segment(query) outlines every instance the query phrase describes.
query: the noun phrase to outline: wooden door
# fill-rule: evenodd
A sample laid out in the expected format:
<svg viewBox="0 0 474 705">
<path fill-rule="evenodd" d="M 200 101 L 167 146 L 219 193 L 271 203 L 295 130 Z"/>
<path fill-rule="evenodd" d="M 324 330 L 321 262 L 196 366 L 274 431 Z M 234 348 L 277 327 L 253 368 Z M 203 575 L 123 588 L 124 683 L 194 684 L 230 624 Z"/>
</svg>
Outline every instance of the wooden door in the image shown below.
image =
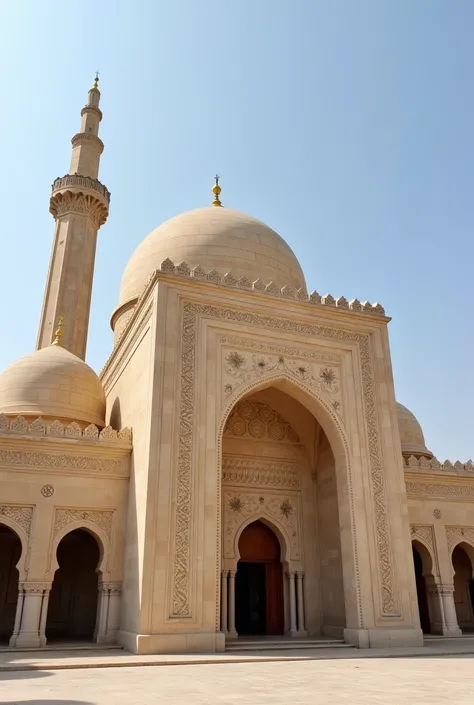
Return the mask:
<svg viewBox="0 0 474 705">
<path fill-rule="evenodd" d="M 266 564 L 266 633 L 269 635 L 279 635 L 283 634 L 284 628 L 283 591 L 283 581 L 282 566 L 281 562 L 272 562 Z"/>
</svg>

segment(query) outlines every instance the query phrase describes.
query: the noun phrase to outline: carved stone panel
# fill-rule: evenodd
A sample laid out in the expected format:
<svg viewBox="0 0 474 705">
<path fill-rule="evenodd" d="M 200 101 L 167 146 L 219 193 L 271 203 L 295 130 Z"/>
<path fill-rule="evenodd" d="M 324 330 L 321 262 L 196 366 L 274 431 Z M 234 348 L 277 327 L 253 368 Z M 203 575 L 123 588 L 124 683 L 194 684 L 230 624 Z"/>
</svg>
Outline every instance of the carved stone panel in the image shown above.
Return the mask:
<svg viewBox="0 0 474 705">
<path fill-rule="evenodd" d="M 266 458 L 250 458 L 239 456 L 232 456 L 224 455 L 222 462 L 222 477 L 223 485 L 240 485 L 269 486 L 296 489 L 300 487 L 300 476 L 298 464 L 276 460 L 270 460 Z"/>
<path fill-rule="evenodd" d="M 394 582 L 384 476 L 382 465 L 373 371 L 369 340 L 369 336 L 358 332 L 270 316 L 188 301 L 183 304 L 182 327 L 180 408 L 178 457 L 175 489 L 174 554 L 172 585 L 172 616 L 190 617 L 190 540 L 193 511 L 191 496 L 193 483 L 192 472 L 192 461 L 195 397 L 195 372 L 197 321 L 199 316 L 222 321 L 226 320 L 259 330 L 286 332 L 302 336 L 311 341 L 323 338 L 336 344 L 340 342 L 358 346 L 359 351 L 370 465 L 372 502 L 374 509 L 382 617 L 400 614 Z M 347 471 L 352 518 L 354 556 L 356 573 L 359 569 L 356 540 L 349 447 L 338 415 L 333 408 L 333 417 L 346 449 L 348 467 Z M 295 374 L 285 371 L 284 376 L 297 380 Z M 300 386 L 311 389 L 310 385 L 300 379 Z M 357 586 L 359 607 L 360 603 L 359 587 Z"/>
<path fill-rule="evenodd" d="M 474 527 L 452 526 L 446 526 L 446 532 L 448 547 L 450 553 L 453 551 L 457 544 L 462 543 L 464 540 L 474 547 Z"/>
<path fill-rule="evenodd" d="M 235 558 L 235 541 L 241 527 L 252 518 L 264 517 L 274 521 L 276 527 L 280 528 L 288 543 L 289 559 L 297 561 L 301 559 L 300 540 L 300 516 L 299 497 L 293 494 L 273 493 L 267 491 L 245 492 L 230 489 L 223 492 L 223 546 L 224 558 Z"/>
<path fill-rule="evenodd" d="M 114 512 L 109 510 L 92 510 L 70 509 L 61 509 L 56 509 L 53 534 L 54 537 L 70 524 L 81 522 L 85 522 L 94 526 L 103 531 L 110 541 L 111 537 L 113 517 Z"/>
<path fill-rule="evenodd" d="M 33 513 L 33 506 L 23 506 L 4 504 L 0 504 L 0 524 L 3 516 L 18 526 L 23 530 L 27 537 L 30 536 Z"/>
</svg>

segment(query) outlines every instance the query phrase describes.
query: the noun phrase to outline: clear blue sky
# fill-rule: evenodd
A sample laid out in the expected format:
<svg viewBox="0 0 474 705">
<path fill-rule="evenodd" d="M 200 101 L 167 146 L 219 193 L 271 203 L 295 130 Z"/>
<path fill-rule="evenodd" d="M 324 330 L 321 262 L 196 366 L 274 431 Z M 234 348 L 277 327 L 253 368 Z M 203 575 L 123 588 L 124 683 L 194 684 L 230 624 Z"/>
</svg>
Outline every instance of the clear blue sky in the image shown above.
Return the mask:
<svg viewBox="0 0 474 705">
<path fill-rule="evenodd" d="M 1 148 L 0 368 L 34 349 L 53 232 L 48 205 L 51 180 L 68 172 L 71 136 L 78 130 L 81 109 L 96 68 L 100 69 L 103 113 L 101 136 L 105 143 L 100 178 L 112 192 L 111 214 L 99 235 L 87 361 L 99 371 L 111 350 L 110 315 L 116 305 L 122 272 L 134 248 L 158 223 L 179 212 L 210 203 L 214 172 L 222 174 L 223 203 L 263 219 L 287 239 L 303 265 L 309 287 L 323 293 L 382 302 L 393 319 L 390 332 L 397 398 L 414 411 L 423 424 L 427 443 L 441 459 L 466 460 L 474 455 L 472 401 L 474 394 L 473 273 L 474 179 L 473 0 L 194 0 L 145 0 L 85 3 L 19 0 L 0 3 Z"/>
</svg>

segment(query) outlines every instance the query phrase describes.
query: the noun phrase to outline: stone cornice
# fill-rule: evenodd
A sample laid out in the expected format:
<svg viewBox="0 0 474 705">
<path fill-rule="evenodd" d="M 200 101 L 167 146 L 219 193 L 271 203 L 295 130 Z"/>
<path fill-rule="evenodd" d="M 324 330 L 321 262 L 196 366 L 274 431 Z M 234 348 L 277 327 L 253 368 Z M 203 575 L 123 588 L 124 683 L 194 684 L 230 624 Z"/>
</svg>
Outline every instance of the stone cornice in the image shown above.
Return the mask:
<svg viewBox="0 0 474 705">
<path fill-rule="evenodd" d="M 302 321 L 316 312 L 327 320 L 332 319 L 331 323 L 337 325 L 332 316 L 338 316 L 337 327 L 342 326 L 344 317 L 350 328 L 360 329 L 362 323 L 366 334 L 376 324 L 386 325 L 392 319 L 385 315 L 384 309 L 378 304 L 362 304 L 356 299 L 349 303 L 342 297 L 336 300 L 330 294 L 321 297 L 315 292 L 304 297 L 296 295 L 290 297 L 280 292 L 276 293 L 264 288 L 250 288 L 240 285 L 234 279 L 235 284 L 218 282 L 206 275 L 202 278 L 194 276 L 197 267 L 188 274 L 187 270 L 170 272 L 165 269 L 156 270 L 152 272 L 142 293 L 135 301 L 131 300 L 120 305 L 113 313 L 111 319 L 111 327 L 114 328 L 115 322 L 122 311 L 132 311 L 119 337 L 115 342 L 114 347 L 99 376 L 102 380 L 113 364 L 123 341 L 140 317 L 144 305 L 158 281 L 175 282 L 185 286 L 198 285 L 203 294 L 207 287 L 218 287 L 223 294 L 239 291 L 239 307 L 246 308 L 245 294 L 249 296 L 248 303 L 253 306 L 257 296 L 263 305 L 280 300 L 280 309 L 284 301 L 298 308 Z M 185 263 L 177 266 L 171 264 L 175 270 L 180 270 Z M 280 315 L 290 314 L 280 310 Z"/>
</svg>

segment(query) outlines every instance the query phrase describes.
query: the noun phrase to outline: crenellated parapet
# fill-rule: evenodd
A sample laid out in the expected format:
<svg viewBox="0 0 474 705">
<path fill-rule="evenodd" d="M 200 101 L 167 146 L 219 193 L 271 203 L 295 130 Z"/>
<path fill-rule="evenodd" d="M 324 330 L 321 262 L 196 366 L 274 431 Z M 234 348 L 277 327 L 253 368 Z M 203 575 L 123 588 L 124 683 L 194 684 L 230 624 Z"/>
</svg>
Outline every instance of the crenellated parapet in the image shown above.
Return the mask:
<svg viewBox="0 0 474 705">
<path fill-rule="evenodd" d="M 96 179 L 78 174 L 68 174 L 55 180 L 52 185 L 52 192 L 50 200 L 50 211 L 55 219 L 70 212 L 90 216 L 97 228 L 104 224 L 108 216 L 110 200 L 110 193 L 107 188 Z"/>
<path fill-rule="evenodd" d="M 327 306 L 348 311 L 379 316 L 385 316 L 385 310 L 379 303 L 361 302 L 357 299 L 349 301 L 344 297 L 334 298 L 331 294 L 321 295 L 316 291 L 309 293 L 303 288 L 296 289 L 289 285 L 279 287 L 272 281 L 268 282 L 258 279 L 251 281 L 246 277 L 237 278 L 233 276 L 231 271 L 223 273 L 215 269 L 207 271 L 202 266 L 197 266 L 191 269 L 186 262 L 176 264 L 169 259 L 165 259 L 157 271 L 179 277 L 202 281 L 230 288 L 236 288 L 309 303 L 315 305 Z"/>
<path fill-rule="evenodd" d="M 86 441 L 109 442 L 130 446 L 132 442 L 132 433 L 130 428 L 126 427 L 118 431 L 109 426 L 107 426 L 101 430 L 92 423 L 83 429 L 76 421 L 65 425 L 59 419 L 48 423 L 41 416 L 31 422 L 21 415 L 12 418 L 0 413 L 0 437 L 13 436 L 43 437 L 70 439 Z"/>
<path fill-rule="evenodd" d="M 414 456 L 403 457 L 403 460 L 405 469 L 412 471 L 420 470 L 421 471 L 435 472 L 465 475 L 474 475 L 474 463 L 470 460 L 465 463 L 459 462 L 461 461 L 452 462 L 448 460 L 441 462 L 434 457 L 430 459 L 423 457 L 418 458 Z"/>
</svg>

